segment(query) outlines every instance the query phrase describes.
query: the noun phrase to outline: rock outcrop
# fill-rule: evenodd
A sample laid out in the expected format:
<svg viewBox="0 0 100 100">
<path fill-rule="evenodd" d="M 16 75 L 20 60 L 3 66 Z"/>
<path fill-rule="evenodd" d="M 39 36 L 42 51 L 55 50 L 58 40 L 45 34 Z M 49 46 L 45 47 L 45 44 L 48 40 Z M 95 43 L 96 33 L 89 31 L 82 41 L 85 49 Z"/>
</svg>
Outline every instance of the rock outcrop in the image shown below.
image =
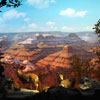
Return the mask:
<svg viewBox="0 0 100 100">
<path fill-rule="evenodd" d="M 50 66 L 50 69 L 55 69 L 57 67 L 68 68 L 72 67 L 71 66 L 70 62 L 71 64 L 70 58 L 73 54 L 72 55 L 73 50 L 71 46 L 67 45 L 63 48 L 63 50 L 62 51 L 52 54 L 49 55 L 45 58 L 37 62 L 36 65 L 40 67 L 45 67 Z"/>
<path fill-rule="evenodd" d="M 48 44 L 44 42 L 41 42 L 37 44 L 37 47 L 42 48 L 46 48 L 50 46 Z"/>
<path fill-rule="evenodd" d="M 81 77 L 79 84 L 79 88 L 83 90 L 90 89 L 95 89 L 100 88 L 100 84 L 97 80 L 93 80 L 89 78 L 85 77 L 83 77 L 82 79 Z"/>
<path fill-rule="evenodd" d="M 22 60 L 27 60 L 33 63 L 33 64 L 37 62 L 39 60 L 44 58 L 50 54 L 54 53 L 62 49 L 60 48 L 62 47 L 48 47 L 48 45 L 42 42 L 41 42 L 37 45 L 40 47 L 35 47 L 31 45 L 32 46 L 22 45 L 14 45 L 5 52 L 5 56 L 8 55 L 9 55 L 14 58 Z"/>
</svg>

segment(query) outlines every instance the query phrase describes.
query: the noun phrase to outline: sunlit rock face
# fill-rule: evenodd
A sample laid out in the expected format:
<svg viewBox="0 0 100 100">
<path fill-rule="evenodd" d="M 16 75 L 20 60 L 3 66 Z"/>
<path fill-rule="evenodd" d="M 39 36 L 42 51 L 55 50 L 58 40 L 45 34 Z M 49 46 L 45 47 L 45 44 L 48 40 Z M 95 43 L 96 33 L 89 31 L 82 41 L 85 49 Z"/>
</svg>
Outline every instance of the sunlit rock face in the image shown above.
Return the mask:
<svg viewBox="0 0 100 100">
<path fill-rule="evenodd" d="M 48 44 L 44 42 L 41 42 L 37 44 L 37 47 L 42 48 L 46 48 L 50 46 Z"/>
<path fill-rule="evenodd" d="M 15 64 L 13 63 L 19 64 L 22 62 L 18 59 L 12 57 L 8 55 L 6 56 L 2 59 L 0 60 L 2 61 L 9 64 Z"/>
<path fill-rule="evenodd" d="M 54 53 L 61 50 L 63 48 L 61 47 L 49 46 L 47 43 L 41 42 L 36 45 L 38 46 L 30 45 L 20 45 L 16 44 L 12 45 L 12 47 L 8 49 L 5 53 L 5 55 L 9 55 L 14 58 L 22 60 L 27 60 L 32 63 L 34 64 L 39 60 L 44 58 L 50 54 Z"/>
<path fill-rule="evenodd" d="M 42 34 L 36 33 L 33 37 L 29 38 L 28 38 L 25 40 L 18 43 L 19 44 L 25 44 L 23 45 L 28 44 L 32 44 L 42 42 L 49 41 L 53 41 L 51 40 L 56 38 L 55 37 L 49 34 Z"/>
<path fill-rule="evenodd" d="M 34 40 L 35 39 L 29 38 L 27 40 L 17 43 L 20 44 L 33 44 Z"/>
<path fill-rule="evenodd" d="M 38 54 L 36 55 L 39 56 L 40 50 L 39 49 L 35 50 L 31 50 L 29 49 L 34 49 L 34 47 L 32 48 L 27 48 L 23 45 L 16 45 L 18 46 L 14 46 L 7 50 L 6 53 L 8 55 L 12 56 L 14 58 L 22 60 L 27 60 L 31 62 L 32 61 L 36 58 L 35 57 L 34 55 Z"/>
<path fill-rule="evenodd" d="M 73 48 L 72 50 L 71 46 L 67 45 L 63 48 L 63 50 L 62 51 L 49 55 L 45 58 L 37 62 L 36 65 L 41 67 L 45 67 L 49 65 L 51 69 L 54 68 L 55 70 L 56 67 L 60 67 L 65 68 L 63 67 L 68 68 L 70 68 L 71 67 L 70 62 L 71 64 L 70 58 L 72 55 Z"/>
<path fill-rule="evenodd" d="M 23 64 L 24 68 L 22 71 L 25 73 L 31 72 L 37 69 L 38 68 L 27 60 L 25 60 L 20 64 Z"/>
<path fill-rule="evenodd" d="M 25 73 L 33 71 L 37 69 L 37 67 L 27 60 L 22 61 L 22 60 L 17 59 L 10 56 L 6 56 L 0 61 L 6 62 L 4 63 L 11 64 L 13 66 L 17 65 L 21 65 L 18 67 L 23 66 L 24 67 L 22 71 Z"/>
<path fill-rule="evenodd" d="M 46 68 L 44 67 L 48 66 L 52 69 L 53 67 L 54 69 L 58 67 L 65 68 L 70 68 L 71 67 L 70 63 L 71 63 L 70 57 L 71 58 L 73 54 L 74 56 L 74 54 L 78 56 L 79 58 L 84 59 L 89 59 L 94 56 L 93 53 L 85 51 L 84 49 L 79 49 L 71 48 L 73 47 L 69 45 L 65 45 L 61 51 L 51 54 L 46 57 L 45 58 L 38 61 L 37 61 L 36 65 L 42 67 Z"/>
</svg>

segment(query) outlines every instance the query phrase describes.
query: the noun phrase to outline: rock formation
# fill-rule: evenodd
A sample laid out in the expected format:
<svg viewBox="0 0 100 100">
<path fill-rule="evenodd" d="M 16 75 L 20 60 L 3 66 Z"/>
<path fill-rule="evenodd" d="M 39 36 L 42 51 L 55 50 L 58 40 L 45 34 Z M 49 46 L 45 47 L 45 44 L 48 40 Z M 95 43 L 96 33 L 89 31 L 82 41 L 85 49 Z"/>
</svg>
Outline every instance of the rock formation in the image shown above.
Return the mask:
<svg viewBox="0 0 100 100">
<path fill-rule="evenodd" d="M 41 42 L 37 44 L 37 47 L 42 48 L 49 47 L 49 45 L 44 42 Z"/>
<path fill-rule="evenodd" d="M 27 60 L 24 60 L 22 63 L 24 66 L 23 72 L 26 73 L 31 72 L 37 69 L 38 68 Z"/>
<path fill-rule="evenodd" d="M 31 62 L 32 61 L 37 57 L 38 57 L 40 52 L 42 51 L 38 50 L 33 50 L 35 51 L 31 50 L 29 49 L 31 48 L 28 48 L 23 45 L 18 45 L 14 47 L 13 45 L 9 50 L 7 50 L 5 55 L 9 55 L 14 58 L 22 60 L 27 60 Z M 38 55 L 33 57 L 33 55 L 36 55 L 36 54 Z"/>
<path fill-rule="evenodd" d="M 9 49 L 5 52 L 5 56 L 8 55 L 9 55 L 14 58 L 22 60 L 27 60 L 32 63 L 35 64 L 38 60 L 42 59 L 50 54 L 54 53 L 62 49 L 60 48 L 62 47 L 48 47 L 48 45 L 42 42 L 40 42 L 38 46 L 40 47 L 38 48 L 39 47 L 35 47 L 31 45 L 32 46 L 26 45 L 14 45 Z"/>
<path fill-rule="evenodd" d="M 69 78 L 64 80 L 63 76 L 64 78 L 63 74 L 57 73 L 58 75 L 57 74 L 58 77 L 59 85 L 66 88 L 73 87 L 74 87 L 75 83 L 75 79 L 71 79 Z"/>
<path fill-rule="evenodd" d="M 52 54 L 49 55 L 45 58 L 41 60 L 36 63 L 37 66 L 42 67 L 50 66 L 51 70 L 53 68 L 54 69 L 58 67 L 66 68 L 70 68 L 71 67 L 70 62 L 71 64 L 70 58 L 72 55 L 73 48 L 72 50 L 71 46 L 67 45 L 63 48 L 63 50 L 62 51 Z"/>
<path fill-rule="evenodd" d="M 27 74 L 23 74 L 21 68 L 16 67 L 18 76 L 21 80 L 23 82 L 27 82 L 25 83 L 29 82 L 27 83 L 33 83 L 33 86 L 37 87 L 36 88 L 37 91 L 38 87 L 39 79 L 37 75 L 32 73 L 31 75 L 31 73 Z"/>
<path fill-rule="evenodd" d="M 79 88 L 83 90 L 90 89 L 96 89 L 100 88 L 100 84 L 97 80 L 93 80 L 89 78 L 85 77 L 84 77 L 80 79 L 79 84 Z"/>
</svg>

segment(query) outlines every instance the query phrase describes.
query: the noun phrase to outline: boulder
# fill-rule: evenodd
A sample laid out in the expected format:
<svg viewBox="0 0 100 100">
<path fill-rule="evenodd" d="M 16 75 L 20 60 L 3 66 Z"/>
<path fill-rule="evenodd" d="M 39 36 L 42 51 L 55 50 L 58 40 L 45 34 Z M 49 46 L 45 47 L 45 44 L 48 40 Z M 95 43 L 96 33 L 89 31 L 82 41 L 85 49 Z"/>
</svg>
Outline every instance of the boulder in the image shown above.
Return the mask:
<svg viewBox="0 0 100 100">
<path fill-rule="evenodd" d="M 89 78 L 85 77 L 84 77 L 80 79 L 79 84 L 79 88 L 83 90 L 90 89 L 95 89 L 100 88 L 100 84 L 97 80 L 93 80 Z"/>
</svg>

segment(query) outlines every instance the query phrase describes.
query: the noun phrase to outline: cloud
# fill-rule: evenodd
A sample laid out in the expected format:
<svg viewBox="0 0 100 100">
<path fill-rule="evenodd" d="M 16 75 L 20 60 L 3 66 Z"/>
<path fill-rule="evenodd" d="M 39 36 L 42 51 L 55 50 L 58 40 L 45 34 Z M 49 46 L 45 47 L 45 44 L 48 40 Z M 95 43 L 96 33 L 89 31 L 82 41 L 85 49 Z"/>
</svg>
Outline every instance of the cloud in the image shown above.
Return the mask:
<svg viewBox="0 0 100 100">
<path fill-rule="evenodd" d="M 63 25 L 61 29 L 63 30 L 61 31 L 67 31 L 65 32 L 69 31 L 72 31 L 74 29 L 72 27 L 64 26 Z"/>
<path fill-rule="evenodd" d="M 47 29 L 50 31 L 50 30 L 53 31 L 57 31 L 58 29 L 58 27 L 56 26 L 49 26 L 51 27 Z"/>
<path fill-rule="evenodd" d="M 27 2 L 31 5 L 38 4 L 42 1 L 40 0 L 27 0 Z"/>
<path fill-rule="evenodd" d="M 36 25 L 38 24 L 32 23 L 30 24 L 29 24 L 25 26 L 20 27 L 18 31 L 21 32 L 19 31 L 23 32 L 24 29 L 25 32 L 36 31 L 37 31 L 38 26 Z"/>
<path fill-rule="evenodd" d="M 25 17 L 26 14 L 23 12 L 19 12 L 14 9 L 10 10 L 4 13 L 3 18 L 6 19 L 10 19 L 14 18 Z"/>
<path fill-rule="evenodd" d="M 58 31 L 58 27 L 54 26 L 47 27 L 41 26 L 39 27 L 39 31 Z"/>
<path fill-rule="evenodd" d="M 87 11 L 75 11 L 75 10 L 71 8 L 67 8 L 69 9 L 63 10 L 61 11 L 60 14 L 62 16 L 75 17 L 82 17 L 86 15 Z"/>
<path fill-rule="evenodd" d="M 45 28 L 43 29 L 47 30 L 48 28 L 48 31 L 52 30 L 53 31 L 57 31 L 58 27 L 54 25 L 57 23 L 56 22 L 50 21 L 49 21 L 45 23 L 47 24 L 45 25 L 49 25 Z"/>
<path fill-rule="evenodd" d="M 5 21 L 1 22 L 0 23 L 0 32 L 4 32 L 7 31 L 7 28 L 5 23 L 2 23 Z"/>
<path fill-rule="evenodd" d="M 51 3 L 55 3 L 57 1 L 54 0 L 50 0 Z"/>
<path fill-rule="evenodd" d="M 66 26 L 62 26 L 61 29 L 62 31 L 69 32 L 73 32 L 86 31 L 93 31 L 92 26 L 80 27 L 72 27 Z M 86 39 L 89 37 L 85 36 Z"/>
<path fill-rule="evenodd" d="M 92 31 L 93 29 L 92 28 L 94 27 L 90 26 L 87 26 L 82 29 L 85 31 Z"/>
<path fill-rule="evenodd" d="M 37 28 L 37 25 L 33 23 L 31 24 L 28 25 L 28 26 L 30 29 L 35 28 Z"/>
<path fill-rule="evenodd" d="M 27 0 L 28 4 L 35 7 L 36 8 L 44 8 L 48 7 L 50 3 L 55 3 L 55 0 Z"/>
<path fill-rule="evenodd" d="M 46 22 L 47 25 L 55 25 L 57 23 L 50 21 Z"/>
<path fill-rule="evenodd" d="M 0 19 L 0 23 L 2 23 L 4 21 L 1 17 Z"/>
<path fill-rule="evenodd" d="M 25 18 L 24 21 L 26 22 L 30 21 L 30 18 Z"/>
</svg>

